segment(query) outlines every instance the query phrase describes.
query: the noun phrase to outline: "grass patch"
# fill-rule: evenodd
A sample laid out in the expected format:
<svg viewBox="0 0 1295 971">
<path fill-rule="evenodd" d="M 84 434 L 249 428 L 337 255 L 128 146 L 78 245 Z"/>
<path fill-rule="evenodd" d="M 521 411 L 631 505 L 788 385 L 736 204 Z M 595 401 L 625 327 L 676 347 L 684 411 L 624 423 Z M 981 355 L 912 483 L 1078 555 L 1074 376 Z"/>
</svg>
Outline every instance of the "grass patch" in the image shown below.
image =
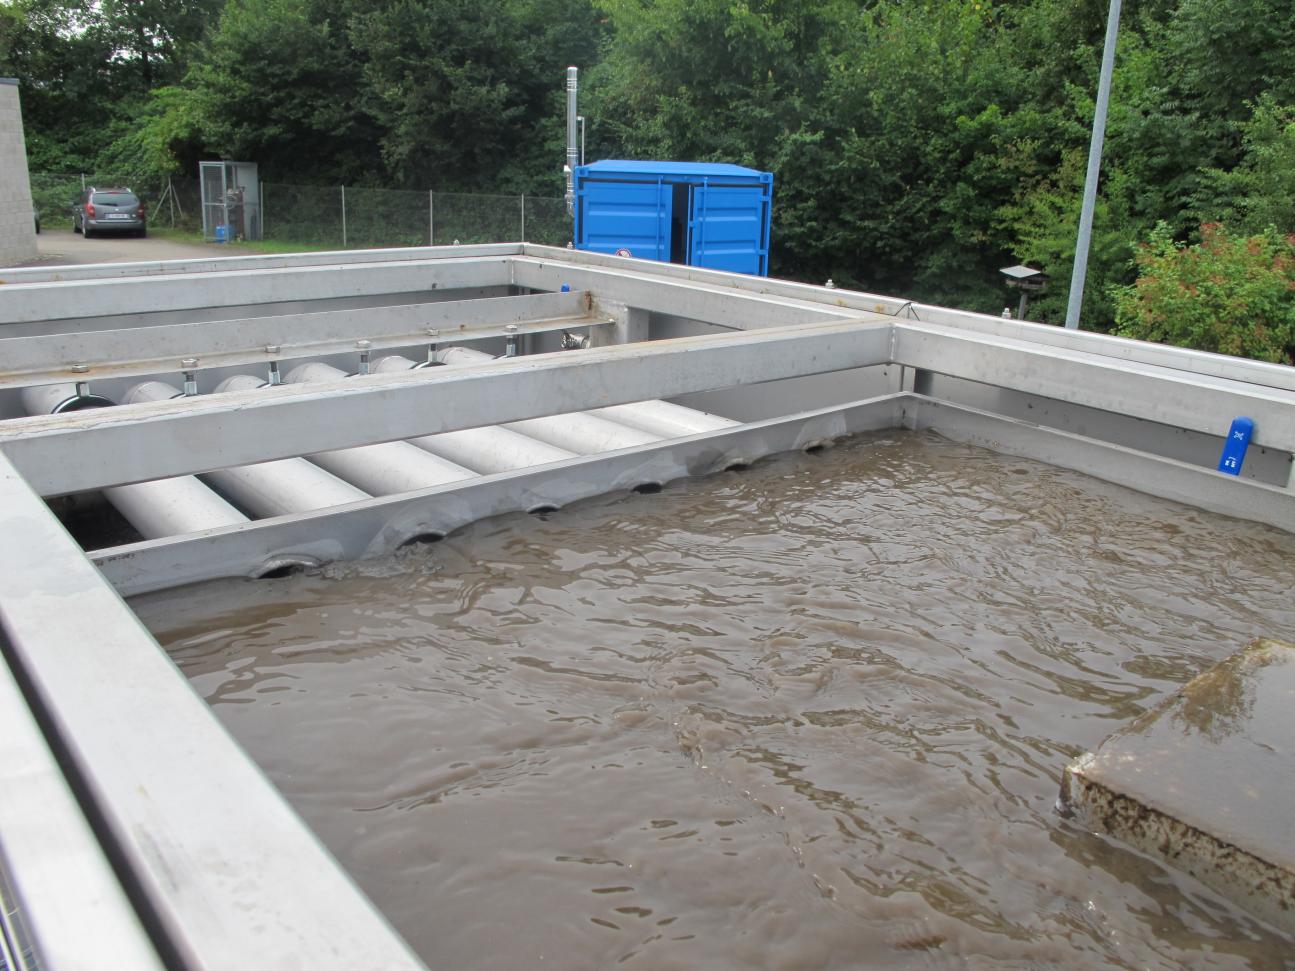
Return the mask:
<svg viewBox="0 0 1295 971">
<path fill-rule="evenodd" d="M 278 239 L 250 242 L 244 241 L 210 245 L 224 255 L 249 254 L 284 254 L 302 252 L 311 252 L 342 249 L 338 246 L 328 246 L 315 243 Z M 205 243 L 201 232 L 187 229 L 150 226 L 149 231 L 150 236 L 177 242 L 199 245 Z"/>
</svg>

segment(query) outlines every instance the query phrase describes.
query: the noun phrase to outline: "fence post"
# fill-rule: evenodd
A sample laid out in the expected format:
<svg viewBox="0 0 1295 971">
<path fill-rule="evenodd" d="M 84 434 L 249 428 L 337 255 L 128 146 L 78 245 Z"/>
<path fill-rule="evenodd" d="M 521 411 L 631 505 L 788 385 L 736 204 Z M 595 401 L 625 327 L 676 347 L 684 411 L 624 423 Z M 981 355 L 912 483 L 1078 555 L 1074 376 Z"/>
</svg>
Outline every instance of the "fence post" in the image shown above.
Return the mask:
<svg viewBox="0 0 1295 971">
<path fill-rule="evenodd" d="M 342 235 L 342 244 L 345 249 L 348 246 L 347 237 L 346 198 L 345 193 L 345 186 L 340 186 L 341 194 Z"/>
<path fill-rule="evenodd" d="M 434 246 L 434 191 L 429 189 L 429 231 L 428 246 Z"/>
<path fill-rule="evenodd" d="M 257 187 L 258 191 L 259 231 L 259 238 L 264 241 L 267 237 L 265 228 L 266 224 L 265 219 L 265 207 L 264 200 L 266 184 L 262 182 L 258 179 Z"/>
<path fill-rule="evenodd" d="M 525 195 L 523 192 L 520 197 L 521 203 L 521 231 L 520 242 L 526 242 L 526 220 L 525 199 Z"/>
<path fill-rule="evenodd" d="M 85 183 L 85 176 L 83 172 L 80 175 L 81 188 L 83 192 L 86 186 Z"/>
</svg>

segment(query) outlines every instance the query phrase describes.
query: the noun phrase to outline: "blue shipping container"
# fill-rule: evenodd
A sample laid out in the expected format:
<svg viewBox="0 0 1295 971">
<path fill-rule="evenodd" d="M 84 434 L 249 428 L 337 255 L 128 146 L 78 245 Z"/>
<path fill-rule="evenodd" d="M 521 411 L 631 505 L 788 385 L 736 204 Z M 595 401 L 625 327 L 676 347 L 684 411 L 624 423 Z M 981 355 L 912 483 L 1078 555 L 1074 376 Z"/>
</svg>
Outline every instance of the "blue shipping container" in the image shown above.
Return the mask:
<svg viewBox="0 0 1295 971">
<path fill-rule="evenodd" d="M 606 160 L 575 168 L 575 247 L 582 250 L 630 256 L 763 276 L 768 274 L 773 174 L 730 164 Z"/>
</svg>

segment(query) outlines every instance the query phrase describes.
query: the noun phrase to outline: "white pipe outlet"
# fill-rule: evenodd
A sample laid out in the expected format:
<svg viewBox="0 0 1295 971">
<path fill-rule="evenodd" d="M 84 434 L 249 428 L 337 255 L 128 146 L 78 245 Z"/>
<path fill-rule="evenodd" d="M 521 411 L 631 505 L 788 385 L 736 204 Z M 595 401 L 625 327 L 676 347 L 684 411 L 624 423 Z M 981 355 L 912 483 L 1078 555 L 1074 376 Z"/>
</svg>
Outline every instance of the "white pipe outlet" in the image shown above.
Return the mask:
<svg viewBox="0 0 1295 971">
<path fill-rule="evenodd" d="M 409 443 L 486 475 L 555 462 L 576 457 L 577 453 L 539 440 L 502 426 L 485 426 L 410 439 Z M 376 373 L 388 373 L 409 370 L 419 366 L 417 362 L 399 355 L 391 355 L 378 360 L 373 368 Z"/>
<path fill-rule="evenodd" d="M 367 499 L 370 495 L 302 458 L 289 458 L 205 473 L 202 478 L 235 503 L 258 517 L 268 517 L 309 511 Z M 179 390 L 165 382 L 149 381 L 136 385 L 127 392 L 123 402 L 167 400 L 182 395 Z"/>
<path fill-rule="evenodd" d="M 145 539 L 154 539 L 248 522 L 247 518 L 194 476 L 181 476 L 103 489 L 104 496 Z M 28 414 L 47 414 L 78 397 L 73 384 L 25 388 L 21 396 Z"/>
<path fill-rule="evenodd" d="M 407 442 L 389 442 L 312 454 L 307 458 L 329 471 L 377 495 L 397 494 L 476 477 L 476 472 L 439 455 L 432 454 Z M 288 384 L 346 379 L 348 375 L 341 370 L 319 362 L 310 362 L 296 367 L 285 376 Z"/>
</svg>

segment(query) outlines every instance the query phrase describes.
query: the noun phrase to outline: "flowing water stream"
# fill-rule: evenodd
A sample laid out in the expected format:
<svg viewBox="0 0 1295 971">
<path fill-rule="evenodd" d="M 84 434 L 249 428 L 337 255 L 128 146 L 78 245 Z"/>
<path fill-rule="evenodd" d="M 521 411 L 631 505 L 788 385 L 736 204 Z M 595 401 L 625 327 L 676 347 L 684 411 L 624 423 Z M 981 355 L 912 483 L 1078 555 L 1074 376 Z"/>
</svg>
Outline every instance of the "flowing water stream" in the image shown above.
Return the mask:
<svg viewBox="0 0 1295 971">
<path fill-rule="evenodd" d="M 865 436 L 816 455 L 783 455 L 748 470 L 672 483 L 657 495 L 613 494 L 539 517 L 518 514 L 480 522 L 436 544 L 284 580 L 216 583 L 139 598 L 133 604 L 196 688 L 368 894 L 433 968 L 473 969 L 1195 968 L 1295 968 L 1295 943 L 1249 919 L 1195 882 L 1059 818 L 1054 807 L 1064 764 L 1256 635 L 1295 632 L 1295 537 L 921 433 Z"/>
</svg>

